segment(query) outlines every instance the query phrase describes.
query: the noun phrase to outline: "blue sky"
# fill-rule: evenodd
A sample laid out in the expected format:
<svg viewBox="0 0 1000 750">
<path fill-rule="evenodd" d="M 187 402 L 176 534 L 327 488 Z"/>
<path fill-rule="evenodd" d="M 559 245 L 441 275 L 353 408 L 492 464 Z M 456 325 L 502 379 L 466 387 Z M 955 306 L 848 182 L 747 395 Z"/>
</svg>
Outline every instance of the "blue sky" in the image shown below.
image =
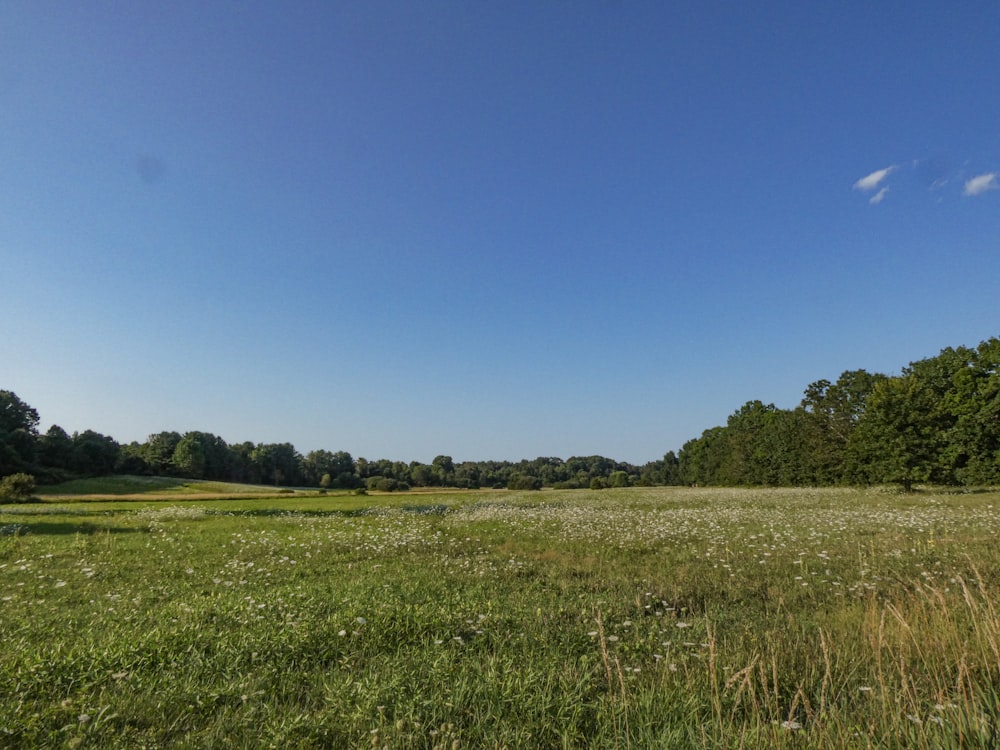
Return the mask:
<svg viewBox="0 0 1000 750">
<path fill-rule="evenodd" d="M 302 452 L 322 448 L 368 457 L 429 461 L 438 453 L 471 460 L 600 454 L 637 463 L 663 457 L 754 398 L 792 408 L 810 382 L 856 368 L 891 373 L 946 346 L 971 345 L 1000 333 L 1000 51 L 1000 4 L 975 2 L 839 3 L 634 2 L 625 0 L 526 2 L 61 2 L 6 0 L 0 4 L 0 384 L 69 431 L 95 429 L 126 443 L 165 429 L 210 431 L 231 442 L 292 442 Z"/>
</svg>

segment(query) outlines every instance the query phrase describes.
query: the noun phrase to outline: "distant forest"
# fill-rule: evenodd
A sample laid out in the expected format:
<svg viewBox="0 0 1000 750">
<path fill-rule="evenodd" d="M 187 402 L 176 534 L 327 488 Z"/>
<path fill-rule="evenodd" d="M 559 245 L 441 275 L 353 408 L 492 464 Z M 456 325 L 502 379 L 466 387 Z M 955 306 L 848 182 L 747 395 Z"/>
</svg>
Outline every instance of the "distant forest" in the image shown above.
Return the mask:
<svg viewBox="0 0 1000 750">
<path fill-rule="evenodd" d="M 592 488 L 664 485 L 787 486 L 898 483 L 908 490 L 916 483 L 974 486 L 1000 486 L 1000 339 L 992 338 L 975 347 L 946 348 L 936 356 L 911 363 L 896 377 L 858 370 L 844 371 L 834 383 L 824 379 L 807 385 L 801 404 L 789 410 L 751 400 L 735 411 L 723 426 L 713 427 L 657 461 L 638 466 L 599 456 L 505 461 L 455 461 L 440 454 L 430 464 L 355 457 L 344 451 L 314 450 L 302 456 L 291 443 L 228 443 L 212 433 L 164 431 L 150 435 L 144 443 L 123 444 L 92 430 L 69 434 L 56 424 L 40 435 L 38 412 L 10 391 L 0 389 L 0 477 L 26 472 L 45 485 L 76 478 L 115 474 L 153 475 L 284 486 L 395 491 L 424 486 L 470 488 Z"/>
</svg>

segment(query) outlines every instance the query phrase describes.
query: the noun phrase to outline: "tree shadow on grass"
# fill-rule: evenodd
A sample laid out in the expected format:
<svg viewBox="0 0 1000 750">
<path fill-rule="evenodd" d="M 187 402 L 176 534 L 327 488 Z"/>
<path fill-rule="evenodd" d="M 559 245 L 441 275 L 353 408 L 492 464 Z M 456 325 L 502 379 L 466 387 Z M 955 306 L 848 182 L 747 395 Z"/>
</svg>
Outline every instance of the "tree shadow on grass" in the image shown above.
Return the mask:
<svg viewBox="0 0 1000 750">
<path fill-rule="evenodd" d="M 143 532 L 147 529 L 103 525 L 86 522 L 57 521 L 27 521 L 0 525 L 0 536 L 51 535 L 74 535 L 78 534 L 91 535 L 107 533 L 114 534 Z"/>
<path fill-rule="evenodd" d="M 454 509 L 452 506 L 437 503 L 423 505 L 411 504 L 396 506 L 375 506 L 359 508 L 345 509 L 313 510 L 292 510 L 276 508 L 262 508 L 233 511 L 222 511 L 221 514 L 254 517 L 341 517 L 345 518 L 384 515 L 394 513 L 407 513 L 419 515 L 442 515 Z M 211 516 L 214 511 L 210 509 L 205 512 Z"/>
</svg>

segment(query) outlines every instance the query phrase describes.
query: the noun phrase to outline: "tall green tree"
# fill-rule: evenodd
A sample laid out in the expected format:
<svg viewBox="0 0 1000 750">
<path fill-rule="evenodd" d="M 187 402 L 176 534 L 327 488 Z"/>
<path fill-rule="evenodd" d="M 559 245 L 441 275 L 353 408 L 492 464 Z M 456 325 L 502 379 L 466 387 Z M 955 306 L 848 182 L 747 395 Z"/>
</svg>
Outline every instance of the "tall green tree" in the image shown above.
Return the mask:
<svg viewBox="0 0 1000 750">
<path fill-rule="evenodd" d="M 659 466 L 659 472 L 653 475 L 653 484 L 672 485 L 678 485 L 683 483 L 680 476 L 678 458 L 674 451 L 668 451 L 660 462 L 656 462 Z"/>
<path fill-rule="evenodd" d="M 432 486 L 436 479 L 436 475 L 432 466 L 415 461 L 410 463 L 410 475 L 413 486 L 424 487 Z"/>
<path fill-rule="evenodd" d="M 260 467 L 253 461 L 253 455 L 256 448 L 255 444 L 249 441 L 245 441 L 241 443 L 231 445 L 229 451 L 230 481 L 245 483 L 259 483 L 264 481 L 260 473 Z"/>
<path fill-rule="evenodd" d="M 678 472 L 683 483 L 691 485 L 708 485 L 722 483 L 720 468 L 725 458 L 727 447 L 725 427 L 717 426 L 704 431 L 700 437 L 687 441 L 682 447 L 678 455 Z"/>
<path fill-rule="evenodd" d="M 455 485 L 459 487 L 471 489 L 478 489 L 481 485 L 481 471 L 478 462 L 464 461 L 455 467 Z"/>
<path fill-rule="evenodd" d="M 290 442 L 278 444 L 257 444 L 251 454 L 251 459 L 261 481 L 278 485 L 295 485 L 300 483 L 302 478 L 301 465 L 301 457 Z"/>
<path fill-rule="evenodd" d="M 147 475 L 151 474 L 149 465 L 145 459 L 145 446 L 135 441 L 120 446 L 119 456 L 114 470 L 116 474 Z"/>
<path fill-rule="evenodd" d="M 194 479 L 205 479 L 222 480 L 230 478 L 231 453 L 227 444 L 222 438 L 213 434 L 199 431 L 186 432 L 176 446 L 171 462 L 176 472 L 182 476 Z"/>
<path fill-rule="evenodd" d="M 940 435 L 941 442 L 933 474 L 933 481 L 968 484 L 994 484 L 1000 481 L 1000 339 L 993 338 L 980 343 L 977 348 L 961 347 L 943 349 L 938 355 L 914 362 L 904 369 L 904 374 L 913 378 L 933 396 L 927 415 Z"/>
<path fill-rule="evenodd" d="M 763 454 L 763 434 L 778 409 L 772 404 L 764 404 L 758 400 L 747 403 L 729 417 L 718 447 L 722 452 L 718 476 L 714 482 L 729 485 L 758 485 L 770 483 L 769 472 L 766 465 L 768 457 Z"/>
<path fill-rule="evenodd" d="M 197 436 L 187 433 L 177 445 L 172 456 L 172 465 L 180 476 L 191 479 L 205 479 L 206 459 L 204 446 Z"/>
<path fill-rule="evenodd" d="M 879 382 L 872 391 L 865 412 L 852 436 L 849 448 L 857 464 L 859 473 L 874 482 L 898 482 L 909 492 L 915 483 L 933 480 L 939 467 L 943 438 L 935 393 L 915 375 L 911 373 Z"/>
<path fill-rule="evenodd" d="M 70 468 L 73 445 L 72 439 L 68 433 L 58 425 L 53 424 L 38 440 L 38 446 L 37 455 L 39 463 L 44 469 L 66 470 Z"/>
<path fill-rule="evenodd" d="M 167 476 L 176 472 L 173 462 L 174 453 L 182 438 L 181 434 L 175 431 L 161 431 L 161 432 L 149 435 L 144 446 L 144 457 L 153 474 L 159 476 Z"/>
<path fill-rule="evenodd" d="M 22 400 L 14 392 L 7 390 L 0 390 L 0 433 L 4 434 L 19 430 L 23 430 L 32 433 L 36 433 L 39 422 L 39 414 L 35 409 Z"/>
<path fill-rule="evenodd" d="M 315 450 L 308 453 L 302 460 L 303 480 L 305 484 L 313 486 L 319 485 L 324 476 L 329 476 L 329 487 L 352 488 L 360 484 L 355 471 L 354 461 L 350 453 L 344 451 L 332 452 L 325 450 Z"/>
<path fill-rule="evenodd" d="M 631 484 L 629 476 L 626 471 L 616 470 L 609 475 L 608 480 L 608 486 L 616 488 L 627 487 Z"/>
<path fill-rule="evenodd" d="M 846 480 L 848 473 L 848 448 L 853 434 L 865 411 L 868 400 L 876 384 L 886 379 L 886 375 L 869 373 L 862 369 L 843 372 L 835 383 L 825 380 L 814 382 L 807 387 L 799 408 L 803 415 L 801 443 L 804 475 L 810 483 L 831 484 Z"/>
<path fill-rule="evenodd" d="M 370 468 L 370 462 L 365 457 L 358 457 L 356 464 L 356 472 L 360 480 L 366 480 L 371 475 Z"/>
<path fill-rule="evenodd" d="M 35 462 L 37 431 L 39 416 L 37 411 L 9 390 L 0 390 L 0 476 L 33 470 Z"/>
<path fill-rule="evenodd" d="M 73 472 L 82 476 L 105 476 L 113 473 L 119 457 L 120 448 L 118 443 L 111 437 L 89 429 L 81 433 L 74 433 L 72 440 L 72 450 L 70 462 L 70 467 Z"/>
<path fill-rule="evenodd" d="M 452 485 L 454 477 L 454 464 L 451 456 L 443 455 L 438 455 L 432 461 L 431 466 L 434 477 L 434 483 L 439 486 L 448 486 Z"/>
<path fill-rule="evenodd" d="M 967 365 L 953 375 L 952 386 L 944 398 L 944 405 L 954 418 L 948 435 L 947 458 L 953 468 L 957 480 L 964 484 L 985 485 L 1000 485 L 1000 339 L 993 338 L 981 343 L 968 359 Z"/>
</svg>

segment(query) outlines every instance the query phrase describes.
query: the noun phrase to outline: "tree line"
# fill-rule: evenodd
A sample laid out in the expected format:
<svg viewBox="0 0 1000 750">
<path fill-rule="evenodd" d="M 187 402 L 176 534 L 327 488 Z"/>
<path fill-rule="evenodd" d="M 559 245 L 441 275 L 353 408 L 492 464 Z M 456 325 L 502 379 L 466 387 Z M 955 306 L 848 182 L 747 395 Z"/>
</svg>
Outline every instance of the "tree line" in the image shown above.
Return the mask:
<svg viewBox="0 0 1000 750">
<path fill-rule="evenodd" d="M 313 450 L 302 456 L 291 443 L 229 443 L 213 433 L 164 431 L 150 435 L 144 443 L 120 444 L 111 437 L 92 430 L 69 434 L 57 424 L 40 434 L 38 412 L 12 392 L 0 390 L 0 477 L 21 473 L 34 475 L 41 484 L 52 484 L 76 478 L 121 474 L 177 477 L 181 478 L 282 486 L 398 491 L 421 487 L 538 489 L 543 486 L 571 488 L 665 484 L 676 482 L 676 460 L 671 453 L 665 459 L 638 466 L 599 456 L 560 458 L 545 457 L 519 461 L 467 461 L 456 463 L 450 456 L 439 455 L 429 464 L 357 457 L 345 451 Z"/>
<path fill-rule="evenodd" d="M 10 391 L 0 390 L 0 477 L 29 473 L 45 483 L 117 473 L 290 486 L 391 491 L 428 486 L 468 488 L 591 488 L 680 484 L 774 486 L 899 483 L 908 490 L 920 482 L 954 485 L 1000 485 L 1000 338 L 991 338 L 975 347 L 944 348 L 937 356 L 909 363 L 896 377 L 859 370 L 844 371 L 834 383 L 824 379 L 807 385 L 800 405 L 788 410 L 756 400 L 747 402 L 729 417 L 725 425 L 713 427 L 657 461 L 638 466 L 600 456 L 504 461 L 455 461 L 441 454 L 430 463 L 355 458 L 345 451 L 314 450 L 302 456 L 291 443 L 228 443 L 214 433 L 165 431 L 150 435 L 145 442 L 121 445 L 111 437 L 91 430 L 69 434 L 56 424 L 40 434 L 38 412 Z"/>
<path fill-rule="evenodd" d="M 799 406 L 787 410 L 757 401 L 747 402 L 729 417 L 726 424 L 704 431 L 700 437 L 687 442 L 678 454 L 681 481 L 709 485 L 760 485 L 781 486 L 898 483 L 909 491 L 915 483 L 974 486 L 1000 486 L 1000 339 L 992 338 L 975 347 L 946 348 L 936 356 L 909 363 L 897 377 L 857 370 L 844 372 L 834 383 L 822 379 L 809 385 Z"/>
</svg>

